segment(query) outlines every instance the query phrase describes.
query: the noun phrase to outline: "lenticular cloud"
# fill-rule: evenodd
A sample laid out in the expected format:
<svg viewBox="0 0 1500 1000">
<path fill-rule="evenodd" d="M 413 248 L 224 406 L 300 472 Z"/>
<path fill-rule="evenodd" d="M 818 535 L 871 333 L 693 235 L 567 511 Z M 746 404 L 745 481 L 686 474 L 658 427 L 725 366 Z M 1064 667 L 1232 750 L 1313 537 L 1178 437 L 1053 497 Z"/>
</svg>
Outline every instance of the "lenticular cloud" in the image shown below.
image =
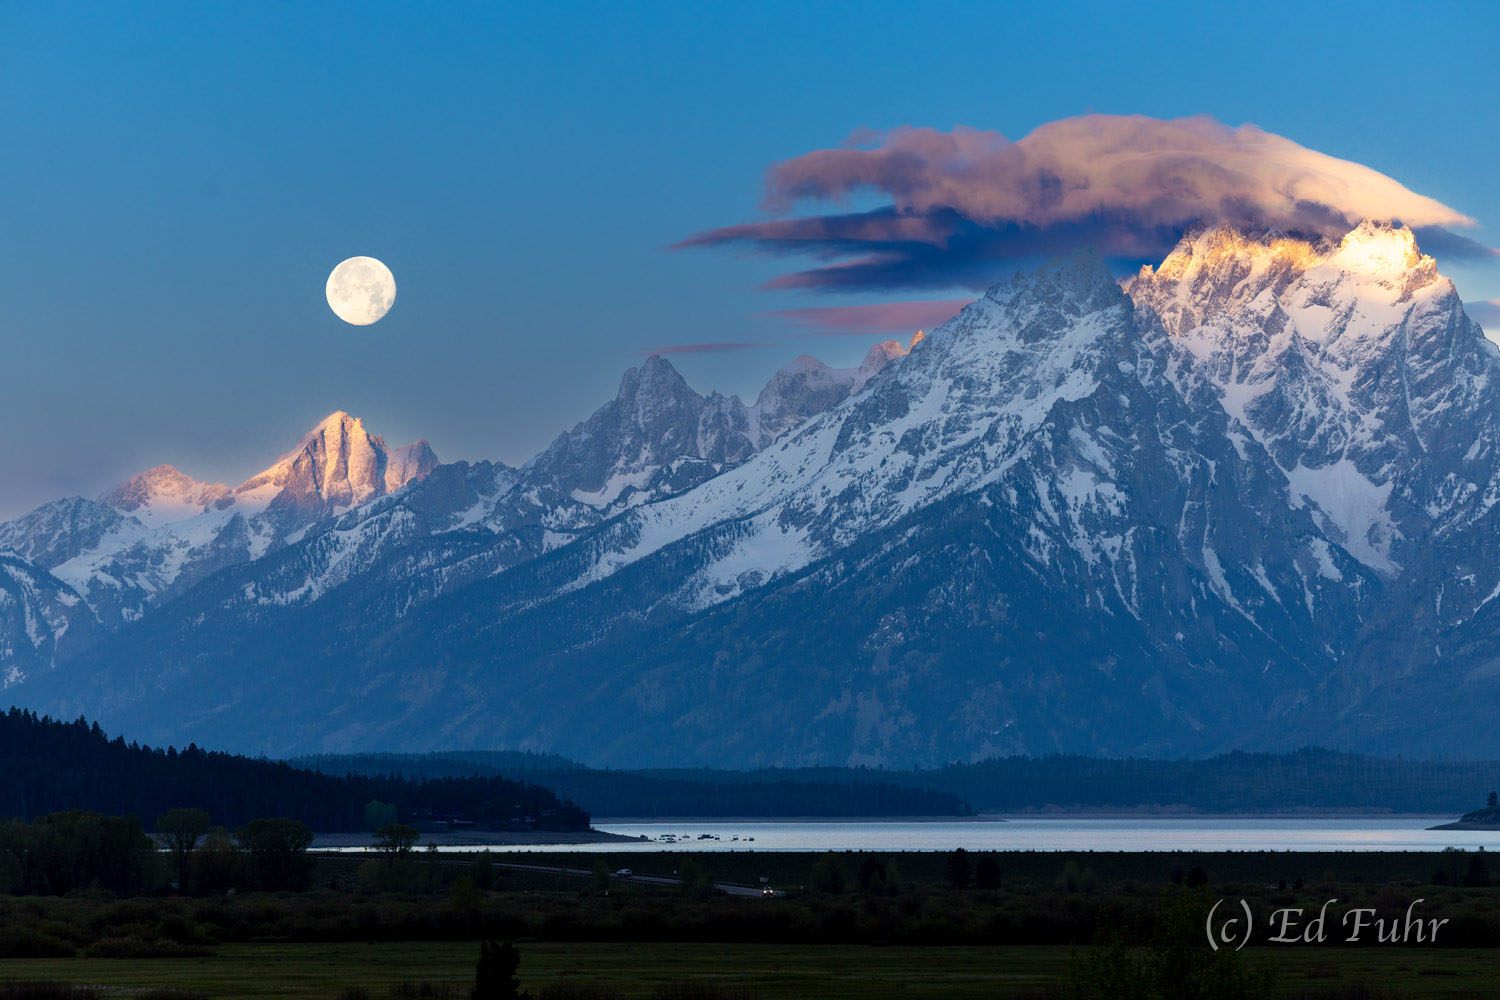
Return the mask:
<svg viewBox="0 0 1500 1000">
<path fill-rule="evenodd" d="M 1188 228 L 1221 223 L 1252 230 L 1276 230 L 1308 236 L 1340 236 L 1365 218 L 1397 220 L 1449 236 L 1448 246 L 1487 250 L 1444 229 L 1474 225 L 1474 220 L 1363 165 L 1329 156 L 1248 124 L 1234 129 L 1205 116 L 1162 121 L 1142 116 L 1087 115 L 1048 123 L 1014 143 L 999 133 L 961 127 L 949 133 L 926 127 L 855 133 L 841 148 L 817 150 L 771 166 L 763 208 L 775 218 L 697 233 L 677 246 L 741 245 L 775 253 L 807 253 L 827 262 L 822 266 L 777 277 L 767 287 L 842 289 L 961 286 L 982 287 L 993 280 L 1002 261 L 1048 255 L 1087 243 L 1108 257 L 1131 260 L 1160 259 Z M 858 211 L 847 209 L 850 198 L 872 196 L 885 203 Z M 793 214 L 809 207 L 845 206 L 844 211 Z"/>
</svg>

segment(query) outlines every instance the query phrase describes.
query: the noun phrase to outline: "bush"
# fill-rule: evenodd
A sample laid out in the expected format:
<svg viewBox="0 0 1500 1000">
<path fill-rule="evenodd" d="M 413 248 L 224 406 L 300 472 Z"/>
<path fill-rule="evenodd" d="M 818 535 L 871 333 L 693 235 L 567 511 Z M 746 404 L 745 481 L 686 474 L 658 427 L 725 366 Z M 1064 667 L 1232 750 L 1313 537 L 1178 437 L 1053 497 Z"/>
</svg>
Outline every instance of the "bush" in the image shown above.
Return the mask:
<svg viewBox="0 0 1500 1000">
<path fill-rule="evenodd" d="M 511 942 L 483 942 L 481 946 L 471 1000 L 526 1000 L 530 996 L 520 991 L 517 973 L 520 961 L 519 954 Z"/>
<path fill-rule="evenodd" d="M 652 1000 L 756 1000 L 757 994 L 745 990 L 729 989 L 713 983 L 698 981 L 681 981 L 659 985 L 651 994 Z"/>
<path fill-rule="evenodd" d="M 12 925 L 0 927 L 0 958 L 26 958 L 73 957 L 77 949 L 70 943 L 52 935 L 44 933 L 28 926 Z"/>
<path fill-rule="evenodd" d="M 837 855 L 830 852 L 815 862 L 808 876 L 808 887 L 814 892 L 830 894 L 842 893 L 846 885 L 845 871 L 842 859 Z"/>
<path fill-rule="evenodd" d="M 0 1000 L 86 1000 L 96 1000 L 102 991 L 93 987 L 82 987 L 54 982 L 42 982 L 20 982 L 8 984 L 0 984 Z"/>
<path fill-rule="evenodd" d="M 1181 892 L 1169 901 L 1158 917 L 1152 938 L 1144 950 L 1129 949 L 1118 937 L 1075 958 L 1069 1000 L 1151 1000 L 1168 996 L 1179 1000 L 1268 1000 L 1279 995 L 1273 969 L 1251 970 L 1242 961 L 1239 954 L 1229 949 L 1210 950 L 1201 938 L 1209 903 L 1204 892 Z"/>
<path fill-rule="evenodd" d="M 392 986 L 390 994 L 392 1000 L 460 1000 L 462 991 L 453 984 L 428 981 L 402 981 Z"/>
<path fill-rule="evenodd" d="M 1287 1000 L 1394 1000 L 1394 995 L 1388 991 L 1365 983 L 1352 983 L 1313 992 L 1306 991 L 1289 995 Z"/>
<path fill-rule="evenodd" d="M 971 878 L 971 868 L 968 852 L 961 847 L 951 852 L 946 859 L 945 869 L 947 882 L 953 888 L 961 891 L 968 888 Z"/>
<path fill-rule="evenodd" d="M 561 981 L 548 984 L 540 990 L 538 1000 L 621 1000 L 621 994 L 615 988 L 602 984 Z"/>
<path fill-rule="evenodd" d="M 987 854 L 978 861 L 975 871 L 975 884 L 980 890 L 992 891 L 998 889 L 1001 883 L 1002 873 L 1000 862 L 993 854 Z"/>
<path fill-rule="evenodd" d="M 133 959 L 138 958 L 174 957 L 200 957 L 212 954 L 211 950 L 201 945 L 185 943 L 158 938 L 131 937 L 106 937 L 88 946 L 83 953 L 85 957 Z"/>
</svg>

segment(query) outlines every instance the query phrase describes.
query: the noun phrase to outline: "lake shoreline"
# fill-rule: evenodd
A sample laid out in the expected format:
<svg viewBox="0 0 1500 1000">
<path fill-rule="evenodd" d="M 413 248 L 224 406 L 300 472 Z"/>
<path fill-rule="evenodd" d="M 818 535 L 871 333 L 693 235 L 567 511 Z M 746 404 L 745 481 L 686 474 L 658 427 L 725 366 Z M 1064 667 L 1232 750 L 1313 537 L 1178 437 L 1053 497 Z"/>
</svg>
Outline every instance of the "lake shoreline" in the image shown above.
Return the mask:
<svg viewBox="0 0 1500 1000">
<path fill-rule="evenodd" d="M 458 832 L 422 832 L 417 847 L 424 847 L 429 844 L 441 847 L 514 847 L 641 843 L 643 838 L 591 829 L 587 831 L 501 831 L 469 830 Z M 344 850 L 372 846 L 374 837 L 366 832 L 316 833 L 309 849 L 316 850 Z"/>
<path fill-rule="evenodd" d="M 745 824 L 929 823 L 933 824 L 1002 823 L 1026 820 L 1163 819 L 1286 820 L 1321 819 L 1354 820 L 1436 820 L 1453 814 L 1436 811 L 1377 811 L 1353 808 L 1301 809 L 1224 812 L 1167 806 L 1162 807 L 1090 808 L 1042 808 L 960 816 L 714 816 L 692 815 L 654 816 L 600 816 L 593 819 L 594 825 Z M 1497 829 L 1477 825 L 1476 829 Z"/>
</svg>

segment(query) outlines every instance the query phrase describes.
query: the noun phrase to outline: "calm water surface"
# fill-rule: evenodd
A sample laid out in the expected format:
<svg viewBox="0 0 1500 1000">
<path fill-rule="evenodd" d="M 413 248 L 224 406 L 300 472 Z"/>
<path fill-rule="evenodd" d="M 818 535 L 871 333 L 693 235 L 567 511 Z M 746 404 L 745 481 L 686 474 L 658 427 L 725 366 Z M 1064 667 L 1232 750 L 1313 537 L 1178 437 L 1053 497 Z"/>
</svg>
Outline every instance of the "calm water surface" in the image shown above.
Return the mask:
<svg viewBox="0 0 1500 1000">
<path fill-rule="evenodd" d="M 1268 817 L 1123 818 L 1061 817 L 955 821 L 628 821 L 596 820 L 596 829 L 648 840 L 642 842 L 574 845 L 534 845 L 517 850 L 605 852 L 679 850 L 710 851 L 945 850 L 1118 851 L 1440 851 L 1446 846 L 1500 850 L 1500 831 L 1432 831 L 1425 828 L 1453 820 L 1453 816 L 1300 818 Z"/>
</svg>

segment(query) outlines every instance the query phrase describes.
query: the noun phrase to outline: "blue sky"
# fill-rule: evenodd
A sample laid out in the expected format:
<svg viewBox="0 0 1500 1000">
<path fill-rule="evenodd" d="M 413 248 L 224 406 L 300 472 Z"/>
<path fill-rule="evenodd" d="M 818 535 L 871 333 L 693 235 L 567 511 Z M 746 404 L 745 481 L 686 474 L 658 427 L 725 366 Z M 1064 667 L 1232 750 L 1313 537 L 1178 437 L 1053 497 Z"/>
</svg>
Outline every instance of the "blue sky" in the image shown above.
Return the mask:
<svg viewBox="0 0 1500 1000">
<path fill-rule="evenodd" d="M 347 408 L 395 445 L 425 435 L 443 458 L 523 460 L 614 393 L 621 372 L 651 347 L 700 342 L 757 342 L 767 347 L 673 358 L 695 386 L 752 395 L 773 369 L 803 351 L 837 364 L 854 363 L 876 336 L 804 338 L 769 311 L 881 301 L 880 292 L 761 291 L 789 262 L 731 249 L 668 250 L 692 233 L 759 219 L 768 165 L 839 144 L 856 128 L 972 126 L 1018 139 L 1043 123 L 1090 112 L 1172 118 L 1203 113 L 1233 127 L 1248 122 L 1318 151 L 1364 164 L 1479 221 L 1465 236 L 1500 246 L 1500 90 L 1492 59 L 1500 47 L 1500 17 L 1490 4 L 1212 5 L 877 4 L 11 4 L 0 6 L 0 378 L 0 517 L 66 493 L 91 494 L 146 466 L 168 461 L 197 477 L 235 482 L 264 465 L 327 412 Z M 364 329 L 341 324 L 323 302 L 323 283 L 332 265 L 355 253 L 381 257 L 396 273 L 399 299 L 387 319 Z M 1479 260 L 1443 260 L 1467 300 L 1500 299 L 1500 264 Z"/>
</svg>

